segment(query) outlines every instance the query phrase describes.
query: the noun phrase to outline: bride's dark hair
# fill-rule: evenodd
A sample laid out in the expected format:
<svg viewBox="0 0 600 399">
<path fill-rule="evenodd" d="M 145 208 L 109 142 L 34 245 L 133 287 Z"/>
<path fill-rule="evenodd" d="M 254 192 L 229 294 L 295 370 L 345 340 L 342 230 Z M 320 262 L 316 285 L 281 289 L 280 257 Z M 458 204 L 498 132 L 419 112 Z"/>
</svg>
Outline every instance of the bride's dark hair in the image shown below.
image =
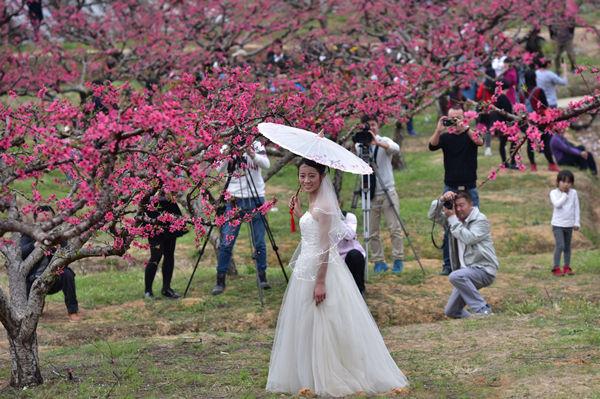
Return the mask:
<svg viewBox="0 0 600 399">
<path fill-rule="evenodd" d="M 312 160 L 306 158 L 302 158 L 302 159 L 298 165 L 298 169 L 299 167 L 304 164 L 311 167 L 315 168 L 319 173 L 320 175 L 324 175 L 325 174 L 327 170 L 327 166 L 323 165 Z"/>
</svg>

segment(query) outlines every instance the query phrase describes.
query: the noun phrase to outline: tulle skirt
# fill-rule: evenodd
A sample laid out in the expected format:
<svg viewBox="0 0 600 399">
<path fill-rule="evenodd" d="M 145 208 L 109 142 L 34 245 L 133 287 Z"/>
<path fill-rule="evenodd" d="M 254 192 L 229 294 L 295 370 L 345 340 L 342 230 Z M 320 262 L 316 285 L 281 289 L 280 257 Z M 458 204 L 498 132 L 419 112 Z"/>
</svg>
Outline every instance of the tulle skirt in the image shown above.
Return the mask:
<svg viewBox="0 0 600 399">
<path fill-rule="evenodd" d="M 313 293 L 315 282 L 296 278 L 293 273 L 284 297 L 278 320 L 272 352 L 266 389 L 272 392 L 296 393 L 300 390 L 307 388 L 318 395 L 339 397 L 359 392 L 371 394 L 387 392 L 407 385 L 407 380 L 390 355 L 379 331 L 343 260 L 336 253 L 331 255 L 326 278 L 326 298 L 318 307 L 314 304 Z"/>
</svg>

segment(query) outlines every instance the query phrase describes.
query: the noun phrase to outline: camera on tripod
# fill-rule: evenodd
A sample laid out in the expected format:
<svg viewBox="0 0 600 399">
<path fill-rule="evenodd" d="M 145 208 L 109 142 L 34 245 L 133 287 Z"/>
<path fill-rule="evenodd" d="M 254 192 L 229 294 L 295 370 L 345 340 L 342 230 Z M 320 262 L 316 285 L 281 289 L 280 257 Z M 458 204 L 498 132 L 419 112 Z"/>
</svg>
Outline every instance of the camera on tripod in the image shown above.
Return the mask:
<svg viewBox="0 0 600 399">
<path fill-rule="evenodd" d="M 361 127 L 359 131 L 352 136 L 352 139 L 355 144 L 370 145 L 373 140 L 373 136 L 371 132 L 371 128 L 369 124 L 365 122 Z"/>
</svg>

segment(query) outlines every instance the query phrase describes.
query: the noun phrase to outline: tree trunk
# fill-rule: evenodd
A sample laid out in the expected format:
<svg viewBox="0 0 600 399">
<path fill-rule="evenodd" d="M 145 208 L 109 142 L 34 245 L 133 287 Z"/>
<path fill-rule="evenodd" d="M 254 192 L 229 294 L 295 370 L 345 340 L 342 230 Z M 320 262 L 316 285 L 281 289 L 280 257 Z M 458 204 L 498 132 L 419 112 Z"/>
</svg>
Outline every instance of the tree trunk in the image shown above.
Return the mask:
<svg viewBox="0 0 600 399">
<path fill-rule="evenodd" d="M 13 338 L 9 333 L 8 338 L 10 347 L 11 365 L 11 377 L 10 384 L 12 387 L 21 388 L 27 386 L 41 385 L 43 380 L 39 366 L 37 335 L 34 330 L 33 334 L 24 338 L 19 336 Z"/>
</svg>

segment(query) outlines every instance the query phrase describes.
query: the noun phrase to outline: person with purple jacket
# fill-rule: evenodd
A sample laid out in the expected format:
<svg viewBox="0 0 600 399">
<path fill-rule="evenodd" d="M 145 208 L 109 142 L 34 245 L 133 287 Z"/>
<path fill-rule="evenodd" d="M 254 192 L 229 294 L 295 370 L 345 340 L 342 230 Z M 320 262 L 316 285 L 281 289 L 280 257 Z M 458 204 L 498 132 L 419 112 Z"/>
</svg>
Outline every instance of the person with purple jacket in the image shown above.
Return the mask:
<svg viewBox="0 0 600 399">
<path fill-rule="evenodd" d="M 583 170 L 589 169 L 594 176 L 597 176 L 597 166 L 592 153 L 586 150 L 584 146 L 576 146 L 568 141 L 564 136 L 564 131 L 553 135 L 551 139 L 550 144 L 554 157 L 556 160 L 558 165 L 576 166 Z"/>
</svg>

